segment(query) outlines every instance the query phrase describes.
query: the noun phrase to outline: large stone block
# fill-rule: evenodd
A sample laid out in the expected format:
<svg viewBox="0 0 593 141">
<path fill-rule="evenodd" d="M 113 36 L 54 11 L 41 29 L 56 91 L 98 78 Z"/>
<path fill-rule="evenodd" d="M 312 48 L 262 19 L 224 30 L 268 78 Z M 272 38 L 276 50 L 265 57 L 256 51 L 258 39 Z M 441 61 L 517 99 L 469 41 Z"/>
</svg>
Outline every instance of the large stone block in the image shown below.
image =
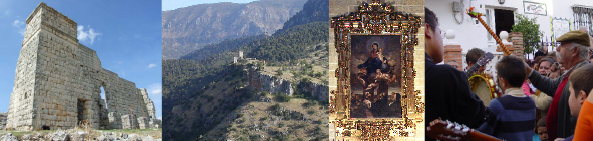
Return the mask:
<svg viewBox="0 0 593 141">
<path fill-rule="evenodd" d="M 111 129 L 122 129 L 122 122 L 120 114 L 113 112 L 109 112 L 108 114 L 109 124 L 111 127 Z"/>
<path fill-rule="evenodd" d="M 138 122 L 134 115 L 128 115 L 130 114 L 121 116 L 122 122 L 122 129 L 138 129 Z"/>
<path fill-rule="evenodd" d="M 147 129 L 151 128 L 149 122 L 150 124 L 150 122 L 149 118 L 145 117 L 139 117 L 138 119 L 137 117 L 138 125 L 139 125 L 138 128 L 141 129 Z"/>
</svg>

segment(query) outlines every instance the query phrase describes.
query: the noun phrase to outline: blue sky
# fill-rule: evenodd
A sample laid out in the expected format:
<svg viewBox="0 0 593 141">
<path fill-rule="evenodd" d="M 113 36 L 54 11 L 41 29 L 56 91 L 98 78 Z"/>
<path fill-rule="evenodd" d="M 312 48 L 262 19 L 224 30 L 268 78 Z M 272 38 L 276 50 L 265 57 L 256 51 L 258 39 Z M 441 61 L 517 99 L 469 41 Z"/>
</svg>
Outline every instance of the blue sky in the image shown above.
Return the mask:
<svg viewBox="0 0 593 141">
<path fill-rule="evenodd" d="M 156 117 L 162 117 L 161 106 L 162 90 L 161 55 L 161 0 L 132 1 L 128 0 L 120 1 L 61 0 L 48 0 L 44 2 L 76 22 L 78 26 L 78 36 L 79 42 L 96 51 L 103 67 L 117 73 L 120 77 L 135 82 L 137 88 L 147 88 L 150 98 L 154 101 L 157 112 Z M 38 5 L 41 1 L 5 0 L 0 0 L 0 112 L 8 111 L 10 95 L 13 89 L 16 66 L 26 24 L 26 19 Z"/>
<path fill-rule="evenodd" d="M 258 1 L 256 0 L 196 0 L 162 0 L 162 10 L 164 11 L 173 10 L 179 8 L 190 6 L 198 4 L 215 3 L 224 2 L 243 3 L 248 3 L 254 1 Z"/>
</svg>

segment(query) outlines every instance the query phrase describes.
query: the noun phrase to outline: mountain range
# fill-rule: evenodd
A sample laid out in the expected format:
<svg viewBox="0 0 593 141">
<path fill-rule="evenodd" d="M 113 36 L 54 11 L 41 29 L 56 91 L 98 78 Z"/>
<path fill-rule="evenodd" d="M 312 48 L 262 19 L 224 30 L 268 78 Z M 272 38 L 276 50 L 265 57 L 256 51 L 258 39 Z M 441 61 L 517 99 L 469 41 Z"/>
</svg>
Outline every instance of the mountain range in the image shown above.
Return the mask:
<svg viewBox="0 0 593 141">
<path fill-rule="evenodd" d="M 250 36 L 264 34 L 269 35 L 273 34 L 276 30 L 281 29 L 289 18 L 301 10 L 306 0 L 262 0 L 244 4 L 240 4 L 227 2 L 195 5 L 162 12 L 162 49 L 163 59 L 171 59 L 178 58 L 190 52 L 201 48 L 206 45 L 213 43 L 217 43 L 226 39 L 232 39 L 246 36 Z"/>
</svg>

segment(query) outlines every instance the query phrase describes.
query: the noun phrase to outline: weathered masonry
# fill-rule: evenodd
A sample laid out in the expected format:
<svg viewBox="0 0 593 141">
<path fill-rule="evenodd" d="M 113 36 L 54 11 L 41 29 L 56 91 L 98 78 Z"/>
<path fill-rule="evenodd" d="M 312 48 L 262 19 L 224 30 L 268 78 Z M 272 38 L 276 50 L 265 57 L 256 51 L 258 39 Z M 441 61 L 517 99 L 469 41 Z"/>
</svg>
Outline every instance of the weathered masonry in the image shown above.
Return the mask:
<svg viewBox="0 0 593 141">
<path fill-rule="evenodd" d="M 96 129 L 113 129 L 152 128 L 160 126 L 160 121 L 156 119 L 154 104 L 149 98 L 146 89 L 138 89 L 133 82 L 121 78 L 115 73 L 101 67 L 101 63 L 95 51 L 79 43 L 77 38 L 77 23 L 44 3 L 40 3 L 38 7 L 32 12 L 26 21 L 26 31 L 18 59 L 13 90 L 11 94 L 6 130 L 15 130 L 69 129 L 86 122 Z M 104 88 L 105 100 L 101 96 L 101 88 Z"/>
</svg>

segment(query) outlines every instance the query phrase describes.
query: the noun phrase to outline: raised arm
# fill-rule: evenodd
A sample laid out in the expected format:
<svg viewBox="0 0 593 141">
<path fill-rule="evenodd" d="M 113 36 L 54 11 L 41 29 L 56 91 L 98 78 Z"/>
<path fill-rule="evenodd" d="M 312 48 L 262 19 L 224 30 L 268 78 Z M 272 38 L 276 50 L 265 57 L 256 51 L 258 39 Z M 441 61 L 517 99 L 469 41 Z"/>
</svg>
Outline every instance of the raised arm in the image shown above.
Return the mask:
<svg viewBox="0 0 593 141">
<path fill-rule="evenodd" d="M 537 89 L 548 95 L 553 97 L 559 85 L 565 77 L 564 75 L 554 79 L 552 79 L 548 77 L 542 76 L 539 72 L 535 71 L 532 70 L 528 78 Z"/>
</svg>

